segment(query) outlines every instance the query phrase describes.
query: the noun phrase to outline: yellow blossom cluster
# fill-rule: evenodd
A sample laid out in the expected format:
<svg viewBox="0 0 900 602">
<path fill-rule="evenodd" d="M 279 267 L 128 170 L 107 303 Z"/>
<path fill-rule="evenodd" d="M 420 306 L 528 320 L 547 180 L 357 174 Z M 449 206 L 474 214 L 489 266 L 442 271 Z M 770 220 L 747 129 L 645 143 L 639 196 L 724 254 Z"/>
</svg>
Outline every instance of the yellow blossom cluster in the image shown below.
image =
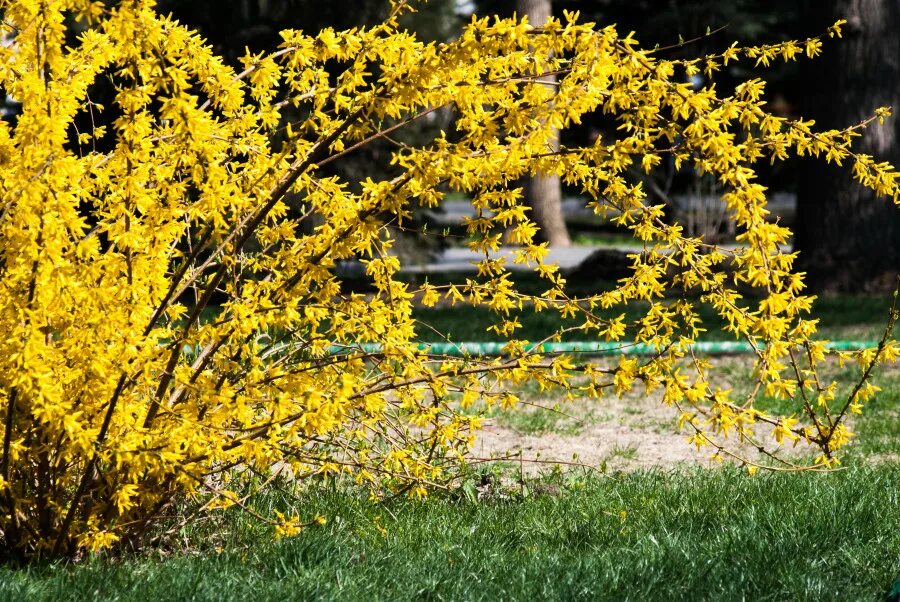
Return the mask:
<svg viewBox="0 0 900 602">
<path fill-rule="evenodd" d="M 396 25 L 407 3 L 397 1 L 387 22 L 371 28 L 282 33 L 283 45 L 268 54 L 247 56 L 240 72 L 223 63 L 197 34 L 156 11 L 152 0 L 2 0 L 2 31 L 12 42 L 0 49 L 0 86 L 22 104 L 16 122 L 0 121 L 0 536 L 9 556 L 66 555 L 136 542 L 180 499 L 198 499 L 206 510 L 244 504 L 243 485 L 288 473 L 293 480 L 342 474 L 379 491 L 419 495 L 450 480 L 472 443 L 481 419 L 462 407 L 517 404 L 501 383 L 531 380 L 597 395 L 626 392 L 638 383 L 678 408 L 695 444 L 727 454 L 716 438 L 731 432 L 753 441 L 758 423 L 769 422 L 773 444 L 802 439 L 822 448 L 814 467 L 828 467 L 851 435 L 844 420 L 878 390 L 868 382 L 873 366 L 896 358 L 900 350 L 887 336 L 877 348 L 856 354 L 863 376 L 845 399 L 837 383 L 819 381 L 816 368 L 825 357 L 800 274 L 792 272 L 793 254 L 781 251 L 791 232 L 767 219 L 765 188 L 755 181 L 754 163 L 798 154 L 851 163 L 859 183 L 899 202 L 894 168 L 852 150 L 851 141 L 869 121 L 838 131 L 815 131 L 811 122 L 774 116 L 764 109 L 762 80 L 750 80 L 728 93 L 683 84 L 684 73 L 746 59 L 761 64 L 819 53 L 823 38 L 840 33 L 840 22 L 819 38 L 757 48 L 738 48 L 690 63 L 661 60 L 612 28 L 580 23 L 574 13 L 535 29 L 524 20 L 473 18 L 457 40 L 424 44 Z M 592 209 L 631 229 L 646 250 L 633 256 L 632 273 L 613 290 L 582 298 L 570 297 L 557 267 L 548 264 L 515 182 L 535 173 L 556 174 L 589 197 Z M 486 254 L 475 278 L 453 285 L 412 288 L 401 280 L 387 225 L 404 225 L 417 207 L 436 207 L 447 190 L 469 194 L 477 214 L 468 223 L 472 248 Z M 721 198 L 739 227 L 739 249 L 727 251 L 683 235 L 628 173 L 633 165 L 651 172 L 666 156 L 716 177 L 727 192 Z M 459 303 L 490 307 L 509 343 L 501 358 L 445 358 L 418 347 L 422 329 L 411 313 L 416 299 L 425 304 Z M 656 355 L 603 368 L 539 355 L 529 341 L 515 339 L 521 311 L 553 311 L 580 318 L 585 336 L 655 346 Z M 702 331 L 697 299 L 712 304 L 734 334 L 755 345 L 759 386 L 749 399 L 733 400 L 690 349 Z M 327 166 L 377 139 L 395 145 L 391 177 L 348 182 L 333 176 Z M 580 148 L 554 147 L 555 132 L 599 111 L 618 121 L 617 134 Z M 517 293 L 503 260 L 490 257 L 505 233 L 520 246 L 514 261 L 532 266 L 548 286 L 543 295 Z M 454 128 L 415 148 L 394 140 L 391 134 L 436 111 L 452 111 Z M 340 261 L 360 257 L 375 293 L 348 293 L 341 288 Z M 753 408 L 755 394 L 797 398 L 797 416 L 773 417 Z M 638 299 L 648 303 L 646 314 L 634 323 L 598 314 Z M 304 525 L 302 517 L 274 515 L 277 534 L 291 535 Z M 91 100 L 92 87 L 102 80 L 115 91 L 106 107 Z M 87 114 L 108 125 L 77 132 Z M 763 292 L 761 301 L 740 294 L 747 285 Z"/>
</svg>

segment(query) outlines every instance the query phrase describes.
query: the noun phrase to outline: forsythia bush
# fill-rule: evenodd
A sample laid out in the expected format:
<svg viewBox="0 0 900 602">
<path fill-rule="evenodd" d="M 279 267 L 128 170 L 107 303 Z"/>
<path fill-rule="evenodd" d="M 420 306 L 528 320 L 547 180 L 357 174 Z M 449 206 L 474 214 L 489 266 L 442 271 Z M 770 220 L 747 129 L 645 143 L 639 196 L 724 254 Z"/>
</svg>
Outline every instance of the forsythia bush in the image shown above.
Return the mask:
<svg viewBox="0 0 900 602">
<path fill-rule="evenodd" d="M 862 376 L 846 390 L 816 375 L 827 349 L 817 340 L 801 275 L 791 272 L 794 255 L 780 250 L 791 232 L 767 219 L 765 189 L 754 180 L 753 164 L 802 154 L 850 164 L 859 183 L 900 202 L 894 168 L 851 150 L 851 140 L 870 122 L 818 133 L 809 121 L 784 119 L 764 111 L 762 80 L 746 81 L 729 93 L 684 84 L 684 76 L 744 60 L 757 65 L 819 54 L 823 39 L 840 34 L 840 22 L 818 39 L 739 49 L 686 62 L 662 60 L 611 28 L 577 23 L 575 14 L 535 30 L 526 21 L 473 19 L 456 42 L 424 45 L 395 25 L 402 1 L 385 24 L 369 29 L 282 32 L 284 43 L 270 54 L 247 56 L 239 74 L 221 62 L 195 33 L 154 11 L 153 0 L 4 0 L 2 28 L 10 42 L 0 50 L 0 84 L 23 108 L 15 123 L 0 121 L 0 537 L 6 557 L 67 556 L 140 540 L 174 501 L 192 498 L 206 510 L 244 503 L 237 493 L 248 479 L 347 474 L 377 492 L 397 491 L 419 496 L 450 479 L 472 443 L 480 418 L 462 407 L 517 403 L 502 384 L 532 379 L 597 396 L 626 391 L 639 383 L 677 409 L 693 443 L 721 456 L 732 453 L 722 440 L 730 432 L 769 451 L 772 468 L 828 468 L 851 435 L 845 423 L 877 389 L 868 380 L 873 366 L 900 353 L 888 336 L 877 348 L 854 354 Z M 584 298 L 570 297 L 556 266 L 546 264 L 515 181 L 533 173 L 557 173 L 590 198 L 590 207 L 630 228 L 647 250 L 633 256 L 633 274 L 612 290 Z M 467 222 L 473 248 L 486 253 L 477 277 L 454 286 L 411 288 L 400 281 L 386 226 L 406 223 L 414 207 L 434 207 L 449 189 L 471 195 L 477 216 Z M 653 170 L 665 157 L 715 176 L 727 190 L 722 199 L 739 226 L 741 248 L 726 251 L 684 236 L 628 175 L 629 167 Z M 418 348 L 412 302 L 478 304 L 497 312 L 497 331 L 511 338 L 505 357 L 449 359 Z M 600 366 L 543 356 L 516 335 L 519 311 L 552 311 L 582 319 L 584 336 L 654 345 L 657 355 Z M 759 385 L 749 399 L 733 399 L 689 350 L 701 331 L 697 299 L 712 304 L 734 333 L 754 344 Z M 327 176 L 326 166 L 370 141 L 393 140 L 393 179 L 346 182 Z M 584 148 L 552 148 L 553 132 L 598 110 L 617 120 L 619 133 Z M 520 246 L 514 261 L 532 265 L 548 286 L 540 297 L 517 293 L 502 261 L 487 257 L 505 234 Z M 392 132 L 439 109 L 455 112 L 455 128 L 420 148 L 394 141 Z M 361 257 L 376 290 L 368 296 L 341 292 L 338 261 Z M 792 464 L 774 452 L 781 442 L 805 439 L 822 451 L 808 466 Z M 797 415 L 778 418 L 753 409 L 757 393 L 797 399 Z M 633 323 L 596 314 L 634 300 L 648 302 L 645 316 Z M 312 517 L 268 516 L 282 534 L 293 533 Z M 92 85 L 103 79 L 116 91 L 107 107 L 91 100 Z M 102 116 L 111 127 L 77 131 L 84 115 Z M 764 291 L 761 301 L 738 294 L 745 285 Z"/>
</svg>

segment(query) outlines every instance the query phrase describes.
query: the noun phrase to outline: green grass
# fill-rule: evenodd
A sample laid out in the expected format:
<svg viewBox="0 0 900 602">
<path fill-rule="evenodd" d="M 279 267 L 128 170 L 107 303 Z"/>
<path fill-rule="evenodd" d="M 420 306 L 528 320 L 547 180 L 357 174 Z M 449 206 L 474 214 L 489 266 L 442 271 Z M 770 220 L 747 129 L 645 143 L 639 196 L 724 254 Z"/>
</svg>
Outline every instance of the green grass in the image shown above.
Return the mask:
<svg viewBox="0 0 900 602">
<path fill-rule="evenodd" d="M 520 408 L 515 411 L 500 411 L 492 414 L 500 425 L 504 426 L 524 435 L 540 435 L 550 433 L 565 435 L 576 435 L 583 427 L 586 419 L 580 419 L 573 416 L 568 413 L 569 408 L 564 406 L 556 407 L 540 406 L 542 407 Z"/>
<path fill-rule="evenodd" d="M 561 429 L 562 423 L 566 422 L 566 415 L 552 409 L 537 408 L 529 411 L 520 409 L 514 412 L 504 412 L 498 415 L 497 419 L 500 424 L 521 434 L 532 435 L 538 435 L 548 433 L 566 432 L 571 426 L 567 424 Z"/>
<path fill-rule="evenodd" d="M 878 296 L 846 296 L 819 298 L 814 304 L 811 317 L 819 318 L 819 338 L 831 339 L 874 340 L 881 338 L 891 302 L 889 294 Z M 499 342 L 506 339 L 487 329 L 498 322 L 498 316 L 486 308 L 459 305 L 428 308 L 419 306 L 414 308 L 413 317 L 419 321 L 418 334 L 420 340 L 432 342 L 448 337 L 453 341 L 482 341 Z M 556 311 L 545 310 L 537 313 L 527 308 L 517 316 L 523 327 L 516 332 L 516 337 L 536 341 L 544 339 L 563 328 L 580 326 L 584 321 L 576 318 L 563 319 Z M 697 310 L 706 330 L 699 338 L 706 341 L 736 340 L 734 335 L 723 330 L 726 324 L 710 305 L 700 303 Z M 571 296 L 580 297 L 611 289 L 615 283 L 602 280 L 571 280 L 565 288 Z M 517 290 L 525 294 L 540 295 L 548 289 L 547 283 L 535 274 L 515 272 L 511 275 Z M 624 307 L 595 310 L 596 315 L 607 318 L 616 317 L 624 313 L 627 323 L 642 318 L 647 308 L 646 302 L 633 302 Z M 465 282 L 471 274 L 446 273 L 427 275 L 428 282 L 435 285 Z M 563 336 L 562 341 L 590 340 L 594 335 L 575 330 Z M 402 274 L 401 278 L 415 288 L 423 283 L 427 276 L 416 274 Z M 221 307 L 213 306 L 204 309 L 201 320 L 205 322 L 214 320 L 221 311 Z M 351 290 L 356 286 L 367 291 L 364 281 L 349 281 Z M 747 303 L 752 307 L 754 302 L 751 298 Z"/>
<path fill-rule="evenodd" d="M 0 597 L 9 600 L 137 600 L 426 599 L 441 600 L 553 599 L 668 600 L 674 599 L 833 600 L 879 599 L 900 569 L 900 500 L 900 468 L 884 465 L 872 468 L 859 467 L 830 475 L 762 475 L 751 478 L 735 470 L 633 473 L 604 477 L 569 479 L 558 492 L 477 502 L 449 498 L 420 503 L 405 501 L 378 507 L 347 494 L 319 493 L 310 499 L 307 511 L 320 510 L 332 517 L 329 526 L 311 529 L 293 539 L 271 542 L 266 536 L 234 524 L 223 553 L 203 548 L 165 560 L 142 558 L 111 562 L 95 560 L 73 567 L 50 565 L 17 570 L 0 569 Z"/>
<path fill-rule="evenodd" d="M 606 229 L 585 229 L 577 232 L 573 232 L 573 243 L 576 245 L 586 245 L 602 247 L 631 246 L 640 246 L 643 244 L 641 240 L 635 238 L 633 234 L 628 230 Z"/>
<path fill-rule="evenodd" d="M 850 451 L 852 460 L 862 462 L 874 457 L 887 461 L 900 462 L 900 373 L 895 370 L 891 376 L 876 375 L 874 382 L 883 388 L 867 405 L 858 428 L 859 436 Z"/>
<path fill-rule="evenodd" d="M 115 559 L 95 558 L 73 565 L 40 564 L 18 569 L 0 566 L 0 600 L 300 600 L 304 599 L 385 600 L 487 600 L 506 599 L 667 600 L 675 599 L 756 600 L 880 600 L 900 571 L 900 375 L 895 370 L 877 381 L 883 388 L 854 425 L 859 436 L 846 455 L 844 469 L 830 474 L 760 474 L 752 478 L 735 468 L 619 473 L 552 473 L 527 484 L 503 489 L 494 475 L 504 467 L 485 467 L 457 490 L 420 502 L 400 499 L 378 506 L 353 489 L 312 488 L 299 505 L 273 494 L 254 503 L 267 513 L 276 507 L 310 516 L 320 512 L 329 518 L 327 526 L 308 529 L 295 538 L 278 541 L 248 517 L 231 511 L 183 532 L 179 549 L 151 550 L 142 555 Z M 839 298 L 820 300 L 815 310 L 825 325 L 876 333 L 888 300 Z M 525 433 L 561 432 L 574 422 L 560 413 L 533 409 L 496 418 Z M 477 315 L 456 310 L 440 319 L 456 333 L 475 328 Z M 745 386 L 744 361 L 733 357 L 722 368 L 732 371 L 736 390 Z M 610 454 L 627 459 L 635 454 L 634 447 L 618 447 Z M 540 397 L 534 386 L 519 390 L 525 400 Z M 771 399 L 772 411 L 782 411 L 781 403 Z M 479 490 L 491 492 L 480 501 L 474 493 Z M 514 461 L 505 470 L 518 474 Z"/>
<path fill-rule="evenodd" d="M 859 297 L 844 296 L 816 299 L 811 316 L 819 319 L 819 336 L 826 339 L 879 340 L 883 332 L 891 302 L 890 295 Z M 486 329 L 497 322 L 497 316 L 485 308 L 457 305 L 431 308 L 416 307 L 413 315 L 422 324 L 418 331 L 421 339 L 431 341 L 439 339 L 442 334 L 454 341 L 503 341 L 502 337 Z M 555 311 L 534 312 L 527 309 L 517 316 L 522 325 L 516 337 L 531 340 L 541 340 L 562 328 L 580 325 L 584 321 L 572 318 L 564 319 Z M 700 303 L 698 311 L 706 331 L 701 336 L 702 340 L 713 341 L 734 340 L 734 335 L 723 330 L 725 323 L 710 305 Z M 636 302 L 624 307 L 596 311 L 603 317 L 615 317 L 623 313 L 629 322 L 641 318 L 646 310 L 646 303 Z M 540 293 L 540 282 L 524 276 L 519 276 L 522 289 L 531 293 Z M 564 341 L 588 340 L 593 336 L 576 330 L 563 336 Z M 590 283 L 579 283 L 574 288 L 592 289 Z"/>
<path fill-rule="evenodd" d="M 675 600 L 680 599 L 751 600 L 880 600 L 900 570 L 900 466 L 892 462 L 869 463 L 868 458 L 900 453 L 900 382 L 895 378 L 876 399 L 858 424 L 860 435 L 842 470 L 828 474 L 760 474 L 752 478 L 737 469 L 552 474 L 530 483 L 525 496 L 517 485 L 505 490 L 499 486 L 480 502 L 459 490 L 421 502 L 399 500 L 376 506 L 351 490 L 313 488 L 296 509 L 306 517 L 320 512 L 330 518 L 327 526 L 308 529 L 295 538 L 274 541 L 270 533 L 236 512 L 184 532 L 185 549 L 117 559 L 96 558 L 71 566 L 52 564 L 0 569 L 0 600 L 271 600 L 332 599 L 355 600 L 493 600 L 502 599 Z M 256 503 L 265 511 L 292 508 L 292 503 L 272 496 Z M 473 474 L 468 486 L 491 481 L 491 471 Z"/>
<path fill-rule="evenodd" d="M 609 458 L 610 460 L 618 458 L 625 460 L 635 460 L 637 457 L 638 451 L 636 447 L 629 445 L 624 446 L 620 445 L 615 445 L 609 453 Z"/>
<path fill-rule="evenodd" d="M 329 523 L 280 542 L 245 516 L 229 511 L 217 521 L 184 531 L 184 550 L 115 559 L 95 558 L 76 565 L 44 564 L 18 569 L 0 568 L 0 600 L 268 600 L 299 599 L 386 600 L 491 600 L 504 599 L 669 600 L 673 599 L 756 600 L 879 600 L 900 572 L 900 464 L 869 461 L 874 456 L 895 457 L 900 451 L 900 378 L 895 371 L 857 426 L 861 434 L 841 470 L 828 474 L 762 474 L 752 477 L 735 468 L 619 473 L 550 473 L 525 487 L 496 485 L 484 500 L 462 493 L 495 481 L 496 468 L 473 474 L 466 487 L 422 502 L 400 499 L 377 506 L 349 489 L 311 488 L 301 507 L 274 495 L 255 502 L 263 511 L 295 509 L 307 517 L 319 512 L 329 517 Z M 615 451 L 624 457 L 634 452 L 628 447 Z"/>
</svg>

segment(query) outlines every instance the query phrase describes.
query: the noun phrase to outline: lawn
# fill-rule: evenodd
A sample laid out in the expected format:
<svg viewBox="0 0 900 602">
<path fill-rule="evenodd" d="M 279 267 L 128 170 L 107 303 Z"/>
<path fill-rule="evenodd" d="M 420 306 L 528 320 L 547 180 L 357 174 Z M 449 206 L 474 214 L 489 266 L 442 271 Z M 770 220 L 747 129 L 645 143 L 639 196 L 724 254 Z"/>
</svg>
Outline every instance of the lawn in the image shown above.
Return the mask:
<svg viewBox="0 0 900 602">
<path fill-rule="evenodd" d="M 188 534 L 191 550 L 163 559 L 152 556 L 110 562 L 95 560 L 73 567 L 55 565 L 0 572 L 0 597 L 9 600 L 126 600 L 439 599 L 451 600 L 560 599 L 668 600 L 673 599 L 836 600 L 879 599 L 899 571 L 900 510 L 897 497 L 900 469 L 890 463 L 871 466 L 856 465 L 830 475 L 764 475 L 751 478 L 735 469 L 638 472 L 545 480 L 545 487 L 525 497 L 511 495 L 479 501 L 448 497 L 421 502 L 400 501 L 379 507 L 347 493 L 316 492 L 307 502 L 332 517 L 328 526 L 310 529 L 295 538 L 274 542 L 234 515 L 219 526 L 212 539 L 201 529 Z"/>
<path fill-rule="evenodd" d="M 878 296 L 843 296 L 818 298 L 814 303 L 812 314 L 820 320 L 819 329 L 820 337 L 832 340 L 877 340 L 881 337 L 891 304 L 891 294 Z M 422 341 L 436 341 L 448 334 L 453 341 L 503 341 L 502 337 L 487 329 L 497 321 L 497 317 L 486 308 L 458 304 L 454 306 L 443 305 L 431 308 L 417 307 L 413 316 L 421 323 L 418 332 Z M 534 341 L 543 339 L 561 328 L 579 326 L 584 321 L 575 318 L 563 319 L 554 311 L 533 312 L 527 308 L 518 315 L 523 328 L 516 332 L 517 337 Z M 709 304 L 698 303 L 698 310 L 706 331 L 701 339 L 711 341 L 734 340 L 734 335 L 723 330 L 725 323 Z M 530 273 L 514 273 L 513 278 L 518 291 L 528 294 L 542 294 L 547 288 L 546 283 Z M 582 296 L 611 288 L 613 283 L 589 280 L 568 282 L 567 291 L 571 296 Z M 609 318 L 625 313 L 628 322 L 644 316 L 647 305 L 641 302 L 632 302 L 625 308 L 597 309 L 596 314 Z M 428 280 L 433 284 L 457 283 L 465 281 L 466 275 L 432 275 Z M 589 335 L 579 331 L 563 334 L 563 341 L 589 340 Z M 410 284 L 420 284 L 425 277 L 411 276 Z M 747 302 L 752 308 L 754 301 L 751 297 Z"/>
<path fill-rule="evenodd" d="M 855 425 L 858 434 L 841 469 L 829 474 L 758 474 L 752 477 L 735 466 L 710 469 L 687 466 L 632 470 L 548 470 L 519 484 L 514 470 L 502 479 L 503 466 L 480 465 L 460 487 L 422 502 L 401 499 L 375 505 L 354 489 L 333 484 L 306 489 L 299 511 L 306 517 L 319 512 L 329 518 L 326 526 L 310 528 L 293 538 L 274 541 L 270 532 L 238 512 L 228 511 L 182 532 L 174 543 L 138 556 L 90 559 L 73 565 L 45 564 L 18 569 L 0 568 L 0 600 L 282 600 L 287 599 L 408 600 L 587 599 L 880 600 L 900 572 L 900 392 L 900 370 L 894 369 L 879 381 L 883 389 Z M 886 300 L 825 299 L 816 306 L 819 317 L 837 332 L 877 333 Z M 537 435 L 578 436 L 569 423 L 554 414 L 507 418 L 507 425 Z M 265 510 L 294 508 L 294 499 L 272 494 L 252 502 Z M 722 360 L 724 368 L 740 372 L 739 359 Z M 457 315 L 448 328 L 475 322 Z M 463 335 L 456 331 L 455 340 L 474 338 L 475 331 Z"/>
</svg>

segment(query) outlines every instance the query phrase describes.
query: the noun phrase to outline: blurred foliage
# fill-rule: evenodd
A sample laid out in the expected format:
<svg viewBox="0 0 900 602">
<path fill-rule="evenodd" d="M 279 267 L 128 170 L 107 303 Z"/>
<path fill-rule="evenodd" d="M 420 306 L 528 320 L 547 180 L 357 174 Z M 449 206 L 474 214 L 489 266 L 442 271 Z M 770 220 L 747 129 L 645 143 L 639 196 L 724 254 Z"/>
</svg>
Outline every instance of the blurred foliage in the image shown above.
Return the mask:
<svg viewBox="0 0 900 602">
<path fill-rule="evenodd" d="M 212 46 L 215 52 L 240 71 L 240 59 L 248 53 L 257 53 L 277 47 L 283 41 L 279 32 L 288 29 L 297 30 L 312 35 L 328 27 L 338 31 L 377 25 L 387 17 L 390 8 L 388 0 L 333 0 L 326 2 L 315 0 L 159 0 L 158 5 L 160 14 L 170 13 L 181 22 L 198 31 Z M 462 22 L 456 12 L 456 0 L 430 0 L 419 4 L 416 12 L 403 15 L 399 24 L 424 41 L 446 41 L 455 37 L 461 29 Z M 397 175 L 390 167 L 390 158 L 395 146 L 382 139 L 357 150 L 344 161 L 323 170 L 348 182 L 359 183 L 367 178 L 380 179 Z M 397 238 L 396 252 L 406 257 L 444 248 L 445 240 L 430 235 L 432 228 L 423 214 L 417 213 L 408 228 L 393 233 Z M 445 109 L 398 131 L 392 139 L 401 144 L 416 145 L 433 138 L 441 130 L 451 128 L 452 114 Z M 296 121 L 304 116 L 286 106 L 283 117 L 288 121 Z M 292 198 L 292 205 L 303 212 L 303 199 Z"/>
<path fill-rule="evenodd" d="M 315 0 L 160 0 L 158 4 L 160 13 L 170 13 L 181 21 L 200 32 L 221 56 L 233 61 L 245 54 L 246 49 L 256 52 L 274 47 L 282 41 L 279 32 L 285 29 L 298 29 L 311 35 L 326 27 L 342 30 L 378 24 L 388 15 L 390 5 L 384 0 L 333 0 L 326 2 Z M 426 41 L 441 41 L 453 37 L 459 29 L 453 0 L 431 0 L 418 7 L 418 13 L 404 16 L 403 25 Z"/>
</svg>

